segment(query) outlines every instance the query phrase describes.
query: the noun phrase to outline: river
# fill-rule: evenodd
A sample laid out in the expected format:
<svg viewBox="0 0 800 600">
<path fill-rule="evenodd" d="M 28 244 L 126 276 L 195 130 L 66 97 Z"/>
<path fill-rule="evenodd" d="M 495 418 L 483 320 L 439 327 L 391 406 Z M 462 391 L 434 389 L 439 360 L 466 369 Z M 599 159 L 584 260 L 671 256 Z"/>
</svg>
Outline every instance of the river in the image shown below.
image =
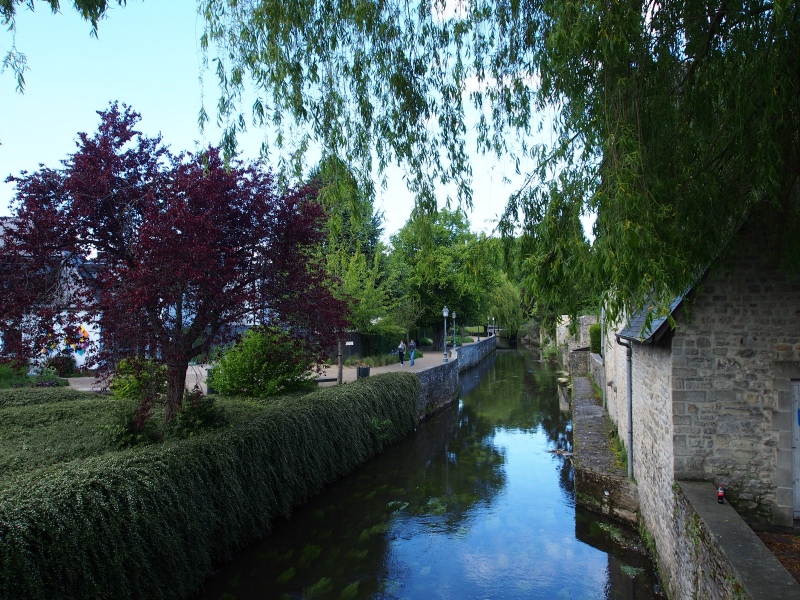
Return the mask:
<svg viewBox="0 0 800 600">
<path fill-rule="evenodd" d="M 496 351 L 477 368 L 461 375 L 460 402 L 419 426 L 417 432 L 296 510 L 289 521 L 276 523 L 272 534 L 207 580 L 198 599 L 302 599 L 306 598 L 427 600 L 508 599 L 642 599 L 663 597 L 654 570 L 633 531 L 575 506 L 571 462 L 572 441 L 569 408 L 559 404 L 554 372 L 524 352 Z"/>
</svg>

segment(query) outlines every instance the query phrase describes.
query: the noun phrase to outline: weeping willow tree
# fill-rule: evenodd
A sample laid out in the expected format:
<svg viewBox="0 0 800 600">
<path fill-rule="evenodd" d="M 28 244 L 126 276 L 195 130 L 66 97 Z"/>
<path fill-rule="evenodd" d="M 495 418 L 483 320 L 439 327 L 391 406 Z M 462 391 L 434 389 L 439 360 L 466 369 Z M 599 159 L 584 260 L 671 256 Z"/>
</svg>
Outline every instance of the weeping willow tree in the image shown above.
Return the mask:
<svg viewBox="0 0 800 600">
<path fill-rule="evenodd" d="M 338 150 L 359 162 L 362 176 L 396 162 L 405 168 L 420 209 L 434 211 L 436 182 L 456 182 L 460 200 L 469 205 L 471 197 L 467 137 L 474 132 L 478 150 L 510 155 L 519 165 L 532 164 L 526 183 L 509 201 L 502 231 L 528 237 L 525 284 L 546 305 L 579 306 L 578 294 L 603 294 L 611 316 L 654 298 L 662 308 L 717 257 L 738 226 L 749 217 L 763 221 L 787 270 L 797 271 L 800 153 L 800 10 L 797 0 L 648 0 L 612 2 L 605 0 L 326 0 L 318 2 L 282 3 L 253 0 L 202 0 L 200 11 L 207 21 L 202 45 L 216 63 L 221 93 L 218 116 L 228 124 L 225 141 L 233 148 L 237 131 L 251 119 L 273 126 L 272 144 L 295 161 L 311 145 Z M 592 248 L 573 233 L 577 216 L 596 213 Z M 250 83 L 255 97 L 250 118 L 242 98 Z M 544 128 L 546 144 L 535 134 Z"/>
</svg>

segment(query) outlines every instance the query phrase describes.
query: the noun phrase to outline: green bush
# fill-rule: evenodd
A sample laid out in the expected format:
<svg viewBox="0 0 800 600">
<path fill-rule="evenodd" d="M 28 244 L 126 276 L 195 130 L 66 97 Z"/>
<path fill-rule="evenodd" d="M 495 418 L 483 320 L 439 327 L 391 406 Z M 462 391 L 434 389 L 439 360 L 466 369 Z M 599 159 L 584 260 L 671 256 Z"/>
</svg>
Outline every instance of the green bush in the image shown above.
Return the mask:
<svg viewBox="0 0 800 600">
<path fill-rule="evenodd" d="M 48 359 L 46 366 L 56 371 L 61 378 L 70 376 L 74 374 L 76 365 L 76 361 L 72 356 L 66 355 L 61 355 Z"/>
<path fill-rule="evenodd" d="M 377 356 L 385 354 L 389 354 L 396 350 L 400 339 L 405 339 L 405 332 L 403 328 L 395 326 L 385 326 L 380 332 L 360 332 L 361 340 L 362 352 L 364 356 Z"/>
<path fill-rule="evenodd" d="M 304 347 L 304 342 L 277 328 L 258 328 L 247 331 L 236 344 L 223 353 L 218 363 L 209 373 L 207 384 L 219 393 L 226 396 L 240 396 L 265 397 L 274 396 L 284 391 L 307 387 L 315 380 Z"/>
<path fill-rule="evenodd" d="M 147 398 L 159 398 L 165 394 L 167 386 L 167 367 L 151 359 L 137 358 L 126 358 L 119 361 L 112 378 L 109 387 L 114 397 L 119 399 L 140 400 Z"/>
<path fill-rule="evenodd" d="M 420 346 L 432 346 L 434 341 L 430 338 L 422 338 L 418 341 L 420 341 Z"/>
<path fill-rule="evenodd" d="M 7 381 L 25 377 L 27 369 L 25 365 L 17 362 L 11 361 L 13 362 L 4 362 L 0 363 L 0 381 Z"/>
<path fill-rule="evenodd" d="M 261 406 L 236 404 L 239 411 L 252 411 L 237 426 L 160 444 L 111 453 L 22 474 L 0 489 L 0 598 L 177 598 L 192 595 L 214 567 L 268 532 L 275 518 L 288 516 L 292 508 L 413 430 L 417 422 L 418 379 L 409 373 L 391 373 L 332 388 L 325 388 L 301 398 L 276 400 Z"/>
<path fill-rule="evenodd" d="M 557 347 L 552 344 L 547 344 L 542 350 L 542 359 L 552 364 L 557 364 L 559 360 L 559 351 Z"/>
<path fill-rule="evenodd" d="M 45 404 L 61 402 L 82 399 L 93 399 L 97 397 L 97 394 L 90 392 L 84 392 L 68 387 L 46 388 L 41 388 L 21 387 L 23 388 L 0 389 L 0 407 Z"/>
<path fill-rule="evenodd" d="M 602 331 L 600 323 L 595 323 L 590 326 L 589 330 L 590 342 L 590 350 L 592 353 L 599 354 L 601 353 L 602 342 L 601 337 Z"/>
<path fill-rule="evenodd" d="M 0 409 L 0 484 L 10 477 L 45 467 L 87 458 L 113 450 L 114 446 L 107 439 L 104 430 L 113 423 L 113 415 L 109 410 L 110 398 L 89 393 L 76 392 L 72 400 L 65 397 L 52 401 L 11 406 L 7 405 Z M 60 389 L 47 389 L 41 390 L 28 389 L 19 391 L 42 394 L 63 391 Z"/>
<path fill-rule="evenodd" d="M 227 422 L 224 411 L 216 402 L 214 396 L 205 396 L 198 387 L 185 393 L 182 408 L 168 425 L 168 433 L 173 436 L 182 438 L 197 434 L 205 430 L 224 426 Z"/>
<path fill-rule="evenodd" d="M 156 406 L 162 403 L 167 387 L 167 367 L 151 359 L 134 357 L 123 359 L 119 362 L 110 383 L 109 387 L 114 397 L 113 407 L 114 423 L 106 429 L 110 442 L 120 448 L 141 444 L 153 443 L 160 440 L 163 434 L 159 425 L 152 421 L 153 412 Z"/>
</svg>

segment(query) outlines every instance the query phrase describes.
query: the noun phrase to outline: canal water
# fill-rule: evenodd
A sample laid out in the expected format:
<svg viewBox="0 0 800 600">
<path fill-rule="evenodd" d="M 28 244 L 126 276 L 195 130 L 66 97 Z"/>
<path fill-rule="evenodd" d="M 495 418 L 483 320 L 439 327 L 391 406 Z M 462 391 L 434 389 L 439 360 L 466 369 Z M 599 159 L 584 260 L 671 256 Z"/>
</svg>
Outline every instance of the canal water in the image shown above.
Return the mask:
<svg viewBox="0 0 800 600">
<path fill-rule="evenodd" d="M 293 513 L 290 521 L 277 523 L 271 535 L 206 581 L 198 598 L 209 599 L 437 599 L 642 599 L 662 597 L 654 570 L 634 532 L 574 506 L 571 422 L 568 406 L 559 403 L 554 372 L 522 351 L 497 351 L 471 372 L 461 373 L 460 403 L 422 424 L 415 433 Z"/>
</svg>

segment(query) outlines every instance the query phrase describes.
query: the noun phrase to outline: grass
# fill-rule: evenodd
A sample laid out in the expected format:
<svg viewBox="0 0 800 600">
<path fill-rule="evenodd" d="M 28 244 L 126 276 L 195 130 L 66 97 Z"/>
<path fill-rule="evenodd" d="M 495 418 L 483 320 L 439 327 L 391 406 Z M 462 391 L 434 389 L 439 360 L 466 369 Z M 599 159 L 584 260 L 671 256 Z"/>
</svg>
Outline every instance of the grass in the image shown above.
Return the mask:
<svg viewBox="0 0 800 600">
<path fill-rule="evenodd" d="M 618 429 L 616 425 L 606 413 L 606 431 L 609 438 L 610 445 L 610 449 L 614 457 L 615 468 L 616 467 L 627 472 L 628 466 L 628 462 L 627 451 L 623 442 L 619 435 Z"/>
<path fill-rule="evenodd" d="M 356 356 L 347 358 L 344 362 L 344 366 L 350 367 L 357 366 L 362 366 L 379 367 L 399 363 L 399 358 L 397 354 L 383 354 L 383 355 L 360 357 Z M 418 347 L 415 351 L 415 360 L 422 358 L 423 354 Z M 410 353 L 406 350 L 406 360 L 410 360 Z"/>
</svg>

